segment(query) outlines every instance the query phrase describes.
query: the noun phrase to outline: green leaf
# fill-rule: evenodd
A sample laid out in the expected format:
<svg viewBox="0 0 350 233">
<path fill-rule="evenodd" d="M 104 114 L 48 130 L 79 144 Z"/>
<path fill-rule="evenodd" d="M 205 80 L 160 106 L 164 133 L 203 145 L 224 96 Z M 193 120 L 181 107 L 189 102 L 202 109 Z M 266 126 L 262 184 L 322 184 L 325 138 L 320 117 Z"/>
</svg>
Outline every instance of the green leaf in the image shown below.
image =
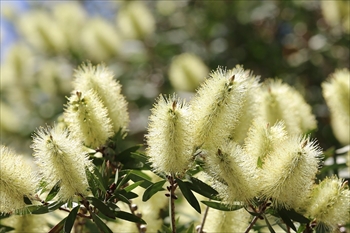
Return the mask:
<svg viewBox="0 0 350 233">
<path fill-rule="evenodd" d="M 93 195 L 96 197 L 98 197 L 98 190 L 103 190 L 101 191 L 106 192 L 106 190 L 102 182 L 101 183 L 102 177 L 97 168 L 97 167 L 94 166 L 94 169 L 92 173 L 88 168 L 85 168 L 85 170 L 89 186 L 91 190 Z M 99 175 L 96 175 L 97 174 Z"/>
<path fill-rule="evenodd" d="M 115 196 L 117 198 L 121 201 L 128 204 L 131 204 L 130 200 L 126 197 L 123 195 L 119 193 L 116 193 Z"/>
<path fill-rule="evenodd" d="M 268 220 L 265 214 L 262 214 L 266 223 L 267 226 L 271 233 L 276 233 L 271 225 Z"/>
<path fill-rule="evenodd" d="M 7 218 L 11 216 L 11 214 L 7 213 L 1 213 L 0 216 L 0 220 L 3 219 Z"/>
<path fill-rule="evenodd" d="M 104 203 L 100 200 L 94 197 L 87 197 L 86 199 L 91 201 L 92 204 L 102 213 L 106 216 L 110 218 L 115 219 L 115 216 L 114 211 L 113 211 Z"/>
<path fill-rule="evenodd" d="M 98 187 L 104 192 L 106 192 L 107 183 L 105 183 L 103 177 L 100 172 L 98 168 L 99 167 L 93 166 L 93 174 L 97 177 L 98 181 L 98 185 L 99 185 Z"/>
<path fill-rule="evenodd" d="M 15 228 L 8 226 L 7 226 L 0 224 L 0 233 L 5 233 L 10 231 L 15 230 Z"/>
<path fill-rule="evenodd" d="M 55 211 L 56 210 L 62 206 L 64 203 L 65 205 L 65 202 L 59 201 L 51 203 L 48 205 L 48 207 L 49 212 Z"/>
<path fill-rule="evenodd" d="M 147 188 L 154 183 L 151 182 L 151 178 L 145 174 L 140 171 L 134 170 L 130 173 L 130 179 L 134 181 L 135 182 L 142 180 L 144 181 L 140 186 L 146 189 Z"/>
<path fill-rule="evenodd" d="M 44 214 L 49 212 L 49 210 L 48 205 L 31 205 L 33 206 L 28 206 L 27 209 L 31 214 Z"/>
<path fill-rule="evenodd" d="M 116 184 L 117 184 L 119 176 L 119 169 L 116 169 L 115 177 L 114 182 Z"/>
<path fill-rule="evenodd" d="M 74 208 L 73 208 L 69 214 L 66 218 L 66 220 L 64 224 L 64 232 L 67 233 L 71 232 L 71 230 L 74 224 L 78 211 L 80 207 L 79 205 Z"/>
<path fill-rule="evenodd" d="M 290 210 L 284 209 L 282 209 L 278 210 L 278 212 L 281 216 L 281 212 L 283 215 L 287 215 L 290 219 L 300 223 L 304 223 L 308 224 L 310 221 L 309 219 L 298 213 L 293 209 L 288 209 Z"/>
<path fill-rule="evenodd" d="M 26 196 L 23 196 L 23 200 L 25 204 L 30 205 L 32 205 L 32 203 L 30 199 Z"/>
<path fill-rule="evenodd" d="M 113 233 L 111 229 L 98 217 L 100 216 L 98 216 L 94 213 L 92 213 L 92 216 L 93 220 L 101 232 L 106 233 Z"/>
<path fill-rule="evenodd" d="M 162 188 L 162 187 L 166 181 L 167 180 L 162 180 L 160 181 L 155 183 L 149 186 L 145 191 L 142 198 L 142 201 L 146 202 L 148 200 L 155 194 L 160 191 L 164 190 L 164 188 Z"/>
<path fill-rule="evenodd" d="M 280 209 L 282 210 L 278 210 L 278 213 L 281 218 L 284 222 L 284 223 L 295 231 L 297 231 L 297 230 L 294 224 L 286 211 L 283 211 L 286 209 Z"/>
<path fill-rule="evenodd" d="M 214 199 L 218 192 L 210 186 L 202 181 L 194 177 L 186 176 L 186 177 L 189 181 L 190 182 L 186 182 L 188 187 L 199 194 L 203 195 L 205 197 L 212 199 Z"/>
<path fill-rule="evenodd" d="M 187 229 L 186 233 L 193 233 L 194 231 L 194 224 L 192 223 L 190 227 Z"/>
<path fill-rule="evenodd" d="M 129 192 L 124 191 L 126 190 L 120 190 L 119 194 L 123 195 L 125 197 L 130 200 L 138 197 L 139 196 L 135 193 L 131 191 Z"/>
<path fill-rule="evenodd" d="M 63 229 L 66 219 L 65 217 L 64 219 L 63 219 L 56 225 L 52 228 L 50 230 L 48 233 L 61 233 Z"/>
<path fill-rule="evenodd" d="M 45 202 L 49 202 L 50 201 L 56 196 L 60 189 L 60 185 L 61 181 L 59 180 L 50 191 L 45 200 Z"/>
<path fill-rule="evenodd" d="M 302 233 L 306 228 L 306 224 L 300 224 L 299 229 L 298 227 L 297 233 Z"/>
<path fill-rule="evenodd" d="M 122 175 L 120 179 L 119 178 L 120 182 L 117 182 L 117 186 L 115 190 L 116 191 L 117 191 L 125 184 L 130 180 L 130 171 L 128 172 L 124 175 Z"/>
<path fill-rule="evenodd" d="M 126 161 L 128 161 L 130 157 L 132 152 L 136 152 L 141 146 L 142 148 L 142 144 L 141 144 L 134 146 L 127 149 L 118 154 L 117 157 L 118 161 L 119 161 L 123 163 Z"/>
<path fill-rule="evenodd" d="M 115 214 L 117 218 L 118 218 L 132 222 L 144 224 L 146 224 L 146 222 L 142 219 L 130 213 L 122 211 L 116 211 Z"/>
<path fill-rule="evenodd" d="M 243 206 L 239 205 L 230 205 L 224 204 L 220 202 L 208 201 L 200 201 L 204 204 L 210 207 L 211 208 L 223 211 L 233 211 L 243 208 Z"/>
<path fill-rule="evenodd" d="M 164 225 L 162 225 L 161 228 L 162 231 L 157 231 L 160 233 L 172 233 L 172 230 L 168 227 Z"/>
<path fill-rule="evenodd" d="M 124 188 L 125 191 L 128 192 L 132 191 L 133 189 L 139 186 L 145 181 L 142 180 L 137 182 L 136 182 Z"/>
<path fill-rule="evenodd" d="M 194 195 L 191 190 L 187 185 L 186 183 L 181 180 L 177 178 L 176 179 L 177 183 L 181 191 L 185 198 L 192 207 L 199 213 L 201 213 L 200 205 L 199 205 L 198 201 Z"/>
</svg>

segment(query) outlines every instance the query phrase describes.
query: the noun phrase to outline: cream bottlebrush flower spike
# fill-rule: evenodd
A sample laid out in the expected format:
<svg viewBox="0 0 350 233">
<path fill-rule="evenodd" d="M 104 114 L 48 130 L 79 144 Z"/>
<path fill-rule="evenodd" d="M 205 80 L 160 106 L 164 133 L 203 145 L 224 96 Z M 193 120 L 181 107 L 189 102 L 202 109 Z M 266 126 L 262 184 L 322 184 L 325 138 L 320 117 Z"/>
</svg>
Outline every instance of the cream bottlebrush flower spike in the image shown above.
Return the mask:
<svg viewBox="0 0 350 233">
<path fill-rule="evenodd" d="M 214 72 L 211 73 L 211 77 L 206 80 L 204 84 L 198 89 L 197 94 L 191 102 L 191 109 L 192 113 L 191 120 L 191 125 L 195 140 L 195 146 L 199 147 L 205 144 L 205 147 L 211 147 L 216 148 L 222 144 L 228 138 L 235 128 L 238 117 L 239 117 L 242 104 L 243 94 L 247 89 L 249 77 L 243 73 L 240 67 L 230 70 L 224 70 L 219 68 Z"/>
<path fill-rule="evenodd" d="M 234 211 L 222 211 L 211 208 L 210 208 L 208 213 L 207 220 L 205 223 L 204 228 L 204 232 L 217 232 L 224 233 L 241 232 L 245 232 L 245 231 L 249 224 L 251 219 L 251 217 L 250 213 L 245 210 L 244 208 Z"/>
<path fill-rule="evenodd" d="M 245 153 L 242 147 L 231 141 L 224 144 L 216 151 L 206 151 L 207 155 L 205 157 L 205 172 L 214 178 L 214 185 L 225 203 L 232 204 L 237 201 L 251 201 L 257 194 L 254 180 L 256 180 L 256 167 L 255 162 L 252 157 Z"/>
<path fill-rule="evenodd" d="M 322 83 L 323 95 L 330 109 L 331 117 L 331 122 L 333 131 L 338 141 L 345 145 L 350 144 L 350 73 L 348 69 L 344 69 L 342 70 L 338 70 L 334 73 L 330 75 L 330 77 L 327 82 Z"/>
<path fill-rule="evenodd" d="M 332 177 L 330 178 L 326 178 L 319 184 L 315 186 L 310 196 L 310 199 L 306 202 L 305 206 L 307 207 L 306 215 L 310 217 L 315 219 L 318 224 L 321 224 L 327 228 L 331 231 L 336 228 L 338 224 L 344 224 L 349 221 L 350 217 L 349 209 L 350 207 L 350 191 L 347 182 L 343 182 L 343 180 L 336 177 Z"/>
<path fill-rule="evenodd" d="M 108 117 L 110 118 L 113 125 L 113 129 L 115 133 L 119 131 L 126 132 L 128 127 L 129 121 L 129 117 L 127 107 L 127 102 L 125 98 L 121 93 L 121 86 L 119 82 L 114 79 L 113 74 L 106 66 L 102 64 L 95 67 L 90 64 L 92 63 L 88 63 L 82 65 L 79 69 L 75 71 L 74 88 L 83 92 L 84 93 L 93 90 L 96 94 L 101 100 L 103 104 L 106 108 L 108 112 Z"/>
<path fill-rule="evenodd" d="M 22 156 L 16 155 L 13 151 L 2 145 L 0 147 L 0 197 L 0 213 L 10 213 L 22 208 L 25 207 L 24 196 L 27 196 L 29 199 L 35 193 L 36 181 L 33 175 L 32 170 L 30 165 L 25 162 Z"/>
<path fill-rule="evenodd" d="M 174 174 L 178 173 L 182 174 L 187 170 L 192 159 L 193 149 L 193 145 L 189 131 L 190 126 L 188 121 L 189 117 L 189 109 L 188 105 L 174 94 L 168 98 L 161 96 L 158 99 L 152 110 L 152 113 L 149 119 L 148 133 L 146 136 L 147 146 L 148 144 L 147 154 L 154 170 L 158 172 L 164 172 L 168 174 Z"/>
<path fill-rule="evenodd" d="M 96 148 L 102 146 L 106 142 L 109 137 L 113 136 L 113 127 L 110 118 L 108 118 L 108 113 L 102 102 L 94 91 L 91 90 L 84 93 L 79 91 L 73 92 L 70 98 L 66 109 L 65 110 L 64 116 L 72 135 L 83 142 L 86 147 Z"/>
<path fill-rule="evenodd" d="M 275 124 L 278 121 L 283 121 L 286 127 L 287 132 L 291 135 L 295 135 L 307 132 L 316 128 L 317 126 L 315 118 L 311 111 L 311 107 L 306 103 L 302 96 L 298 92 L 288 85 L 281 82 L 281 80 L 272 80 L 270 79 L 265 82 L 262 88 L 262 95 L 260 107 L 261 114 L 264 119 L 271 125 Z"/>
<path fill-rule="evenodd" d="M 40 171 L 44 179 L 52 186 L 60 180 L 60 190 L 58 194 L 59 198 L 64 201 L 72 199 L 77 194 L 88 195 L 88 184 L 85 172 L 85 168 L 90 166 L 90 162 L 83 146 L 81 142 L 71 136 L 68 131 L 54 126 L 55 127 L 39 128 L 33 138 L 33 142 L 32 146 L 37 165 L 40 167 Z"/>
<path fill-rule="evenodd" d="M 247 154 L 254 157 L 256 161 L 256 165 L 262 169 L 264 161 L 272 152 L 274 152 L 277 146 L 283 143 L 283 141 L 287 139 L 287 133 L 285 130 L 285 125 L 281 122 L 277 122 L 275 125 L 271 126 L 267 123 L 266 123 L 264 119 L 260 118 L 256 118 L 253 123 L 248 132 L 247 138 L 245 139 L 244 148 Z"/>
<path fill-rule="evenodd" d="M 263 173 L 263 179 L 260 181 L 263 192 L 263 196 L 268 199 L 273 197 L 273 202 L 279 206 L 297 209 L 310 191 L 314 182 L 315 177 L 318 170 L 320 159 L 322 152 L 316 142 L 309 139 L 310 138 L 293 136 L 278 145 L 272 154 L 265 159 L 265 163 L 262 171 Z"/>
<path fill-rule="evenodd" d="M 255 76 L 248 70 L 244 70 L 242 66 L 237 66 L 235 69 L 237 73 L 236 75 L 240 75 L 244 77 L 248 80 L 245 84 L 245 89 L 242 93 L 241 105 L 242 104 L 236 124 L 234 129 L 231 133 L 231 139 L 238 143 L 242 144 L 247 135 L 249 129 L 254 119 L 259 116 L 258 105 L 258 101 L 260 97 L 258 94 L 260 85 L 259 82 L 259 77 Z"/>
</svg>

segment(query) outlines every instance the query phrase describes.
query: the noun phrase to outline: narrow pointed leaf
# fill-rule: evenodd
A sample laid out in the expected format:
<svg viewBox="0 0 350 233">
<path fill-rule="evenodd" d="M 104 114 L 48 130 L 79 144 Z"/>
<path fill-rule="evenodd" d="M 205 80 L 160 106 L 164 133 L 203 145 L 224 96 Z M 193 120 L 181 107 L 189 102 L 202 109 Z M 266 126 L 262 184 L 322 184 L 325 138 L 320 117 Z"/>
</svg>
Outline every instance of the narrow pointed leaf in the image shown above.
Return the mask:
<svg viewBox="0 0 350 233">
<path fill-rule="evenodd" d="M 207 184 L 202 181 L 198 179 L 193 177 L 188 176 L 186 177 L 189 181 L 190 182 L 185 182 L 190 189 L 203 196 L 211 199 L 215 199 L 215 197 L 218 193 L 217 191 Z"/>
<path fill-rule="evenodd" d="M 59 201 L 51 203 L 48 205 L 48 207 L 49 212 L 55 211 L 56 210 L 61 207 L 61 206 L 65 204 L 65 202 Z"/>
<path fill-rule="evenodd" d="M 63 219 L 56 225 L 52 228 L 50 230 L 48 233 L 61 233 L 63 229 L 66 219 L 65 217 L 64 219 Z"/>
<path fill-rule="evenodd" d="M 113 211 L 104 203 L 100 200 L 94 197 L 87 197 L 87 200 L 90 200 L 95 207 L 102 213 L 106 216 L 110 218 L 114 219 L 115 217 L 114 211 Z"/>
<path fill-rule="evenodd" d="M 145 181 L 142 180 L 137 182 L 136 182 L 124 188 L 125 191 L 128 192 L 132 191 L 133 189 L 139 186 Z"/>
<path fill-rule="evenodd" d="M 185 198 L 192 207 L 199 213 L 201 213 L 200 205 L 199 205 L 198 201 L 194 195 L 191 190 L 186 184 L 186 183 L 181 180 L 176 178 L 177 183 L 181 191 Z"/>
<path fill-rule="evenodd" d="M 75 221 L 78 211 L 80 207 L 79 205 L 74 208 L 73 208 L 69 214 L 66 218 L 66 220 L 64 224 L 64 232 L 66 233 L 70 233 Z"/>
<path fill-rule="evenodd" d="M 23 200 L 25 204 L 30 205 L 32 204 L 31 200 L 26 196 L 23 196 Z"/>
<path fill-rule="evenodd" d="M 119 169 L 116 169 L 116 171 L 114 183 L 117 184 L 117 183 L 119 176 Z"/>
<path fill-rule="evenodd" d="M 266 215 L 263 214 L 264 219 L 267 225 L 267 226 L 271 233 L 277 233 L 275 231 L 269 222 L 266 216 Z"/>
<path fill-rule="evenodd" d="M 280 209 L 282 210 L 278 210 L 278 213 L 281 218 L 284 222 L 284 223 L 295 231 L 297 231 L 297 230 L 289 215 L 288 214 L 287 210 L 286 212 L 285 209 Z"/>
<path fill-rule="evenodd" d="M 194 231 L 194 225 L 193 222 L 186 232 L 187 233 L 193 233 Z"/>
<path fill-rule="evenodd" d="M 290 219 L 300 223 L 309 223 L 310 221 L 309 219 L 298 213 L 295 210 L 291 209 L 289 210 L 285 209 L 281 209 L 277 211 L 279 212 L 277 213 L 281 214 L 282 213 L 283 215 L 287 215 Z"/>
<path fill-rule="evenodd" d="M 132 222 L 144 224 L 147 223 L 144 220 L 130 213 L 122 211 L 119 211 L 115 212 L 116 217 L 118 218 Z"/>
<path fill-rule="evenodd" d="M 15 228 L 8 226 L 7 226 L 0 224 L 0 233 L 1 233 L 5 232 L 3 233 L 9 232 L 13 230 L 15 230 Z"/>
<path fill-rule="evenodd" d="M 111 229 L 94 213 L 92 213 L 92 216 L 93 220 L 98 228 L 99 228 L 100 231 L 104 233 L 113 233 Z"/>
<path fill-rule="evenodd" d="M 239 205 L 230 205 L 224 204 L 220 202 L 208 201 L 200 201 L 204 204 L 210 207 L 211 208 L 223 211 L 233 211 L 243 208 L 243 206 Z"/>
<path fill-rule="evenodd" d="M 45 200 L 45 202 L 49 202 L 50 201 L 56 196 L 60 189 L 60 185 L 61 181 L 58 181 L 50 191 Z"/>
<path fill-rule="evenodd" d="M 135 152 L 143 145 L 139 144 L 141 145 L 137 145 L 129 148 L 123 151 L 117 155 L 117 159 L 122 162 L 128 160 L 132 152 Z"/>
<path fill-rule="evenodd" d="M 157 182 L 149 186 L 145 191 L 142 198 L 142 201 L 146 202 L 148 200 L 155 194 L 160 191 L 164 190 L 163 186 L 166 181 L 167 180 L 164 180 Z"/>
</svg>

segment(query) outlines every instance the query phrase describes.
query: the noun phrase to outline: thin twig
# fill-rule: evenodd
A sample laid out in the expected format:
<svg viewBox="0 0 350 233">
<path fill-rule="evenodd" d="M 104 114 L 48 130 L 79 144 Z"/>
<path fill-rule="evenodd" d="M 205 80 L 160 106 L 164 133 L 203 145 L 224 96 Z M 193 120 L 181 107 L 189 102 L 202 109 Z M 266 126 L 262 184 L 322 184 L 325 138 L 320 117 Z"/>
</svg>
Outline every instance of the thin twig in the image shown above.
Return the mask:
<svg viewBox="0 0 350 233">
<path fill-rule="evenodd" d="M 171 194 L 167 195 L 169 198 L 170 211 L 169 212 L 171 220 L 171 223 L 172 233 L 176 233 L 176 229 L 175 214 L 175 199 L 177 199 L 176 194 L 175 196 L 175 191 L 177 187 L 176 181 L 175 181 L 174 177 L 170 175 L 171 176 L 167 176 L 170 186 L 168 186 L 168 189 L 170 193 Z"/>
<path fill-rule="evenodd" d="M 254 216 L 253 220 L 251 222 L 247 228 L 244 233 L 248 233 L 254 225 L 259 218 L 258 216 Z"/>
<path fill-rule="evenodd" d="M 203 233 L 204 225 L 208 214 L 209 206 L 207 206 L 205 210 L 204 214 L 200 227 L 199 233 Z M 209 200 L 210 202 L 210 199 Z"/>
<path fill-rule="evenodd" d="M 135 213 L 135 206 L 134 208 L 130 202 L 128 205 L 130 210 L 133 215 L 137 216 Z M 140 233 L 142 233 L 141 228 L 141 224 L 137 222 L 135 222 L 136 225 L 139 232 Z"/>
<path fill-rule="evenodd" d="M 256 209 L 251 205 L 250 205 L 254 212 L 258 214 L 259 215 L 254 216 L 253 220 L 251 222 L 245 231 L 245 233 L 248 233 L 254 225 L 256 222 L 264 213 L 269 204 L 268 205 L 268 201 L 266 201 L 259 206 L 259 210 L 257 212 Z"/>
</svg>

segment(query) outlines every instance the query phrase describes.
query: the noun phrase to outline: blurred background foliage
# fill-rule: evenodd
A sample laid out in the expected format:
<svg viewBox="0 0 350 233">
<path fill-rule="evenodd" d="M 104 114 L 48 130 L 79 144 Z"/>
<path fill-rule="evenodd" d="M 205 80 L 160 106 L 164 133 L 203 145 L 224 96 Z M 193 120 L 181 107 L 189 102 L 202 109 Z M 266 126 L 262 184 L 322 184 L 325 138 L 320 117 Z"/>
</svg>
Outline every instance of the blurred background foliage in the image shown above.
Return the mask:
<svg viewBox="0 0 350 233">
<path fill-rule="evenodd" d="M 181 1 L 82 1 L 17 1 L 1 2 L 1 119 L 1 143 L 14 148 L 21 153 L 30 154 L 29 147 L 32 133 L 38 126 L 60 121 L 66 99 L 71 90 L 71 82 L 75 69 L 83 62 L 90 61 L 94 64 L 104 62 L 114 73 L 123 86 L 123 92 L 129 103 L 129 109 L 131 120 L 127 144 L 143 143 L 149 114 L 156 97 L 161 93 L 166 94 L 179 93 L 181 97 L 190 98 L 201 81 L 208 76 L 209 71 L 221 66 L 229 69 L 239 64 L 259 75 L 262 81 L 267 78 L 278 78 L 291 85 L 300 91 L 312 108 L 318 122 L 318 129 L 313 135 L 324 149 L 341 147 L 332 132 L 329 122 L 329 112 L 322 96 L 321 83 L 338 68 L 349 68 L 350 1 L 201 1 L 195 0 Z"/>
</svg>

